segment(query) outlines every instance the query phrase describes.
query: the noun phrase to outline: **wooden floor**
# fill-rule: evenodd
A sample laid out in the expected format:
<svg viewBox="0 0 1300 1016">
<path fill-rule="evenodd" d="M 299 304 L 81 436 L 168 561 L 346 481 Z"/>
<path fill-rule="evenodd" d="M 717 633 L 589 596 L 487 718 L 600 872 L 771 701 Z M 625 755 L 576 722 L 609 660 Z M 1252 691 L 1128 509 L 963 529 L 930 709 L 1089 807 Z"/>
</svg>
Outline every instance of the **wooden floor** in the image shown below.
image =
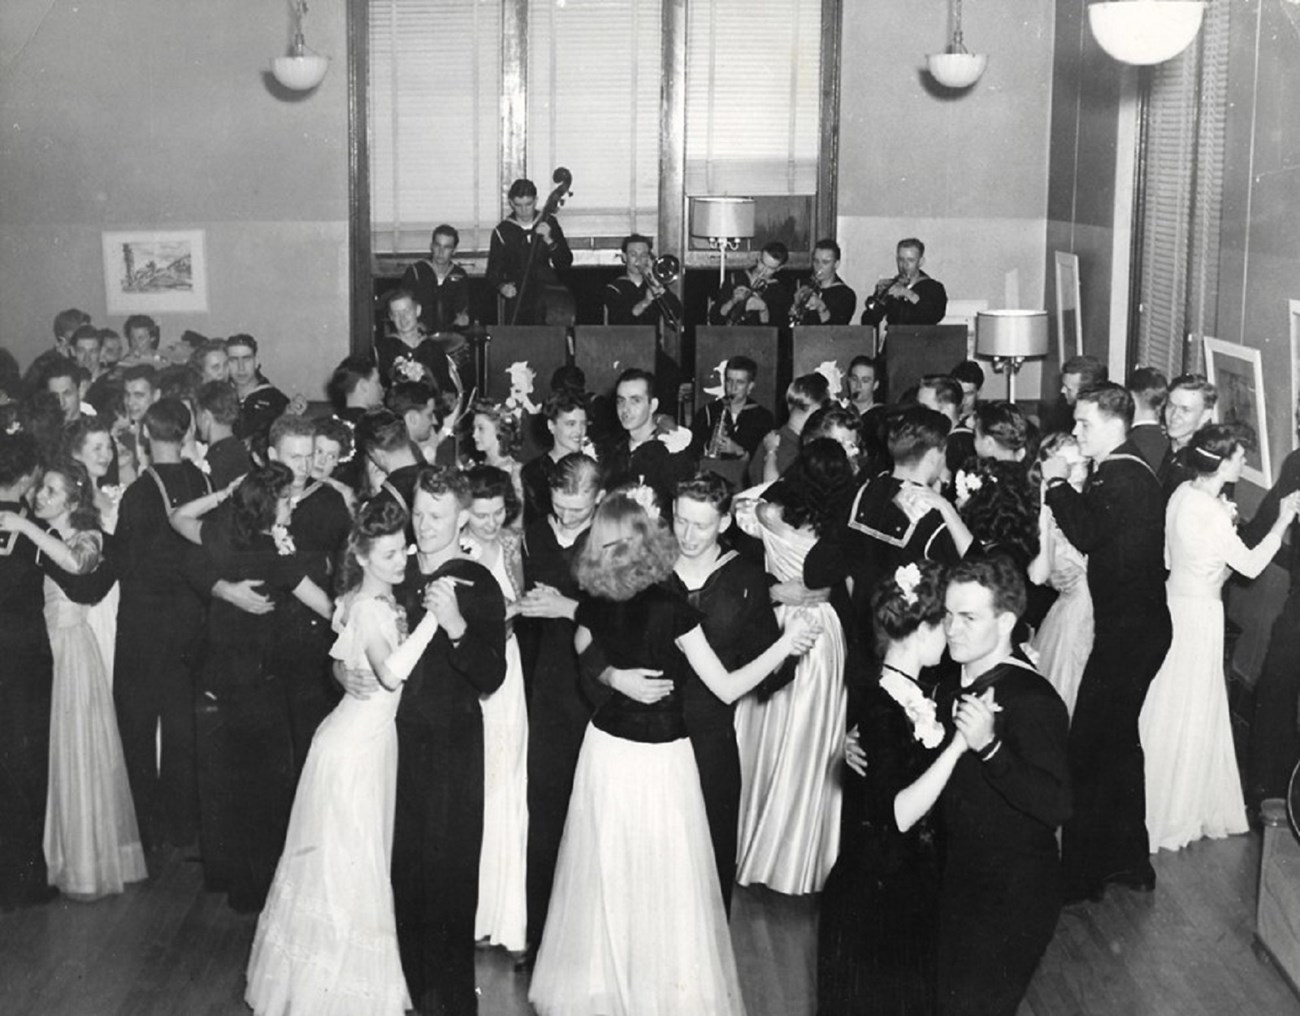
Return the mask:
<svg viewBox="0 0 1300 1016">
<path fill-rule="evenodd" d="M 1276 970 L 1253 950 L 1253 916 L 1260 838 L 1253 834 L 1196 846 L 1155 859 L 1160 888 L 1151 897 L 1113 891 L 1106 901 L 1066 912 L 1019 1016 L 1300 1016 L 1300 1004 Z M 234 1016 L 247 1012 L 242 1004 L 243 971 L 256 918 L 232 914 L 217 897 L 202 893 L 199 865 L 173 854 L 160 859 L 158 876 L 118 897 L 89 904 L 60 900 L 38 909 L 0 915 L 0 1015 L 15 1016 Z M 762 890 L 739 890 L 733 907 L 733 936 L 750 1016 L 812 1016 L 815 995 L 816 901 L 784 897 Z M 497 950 L 480 952 L 481 1016 L 528 1016 L 526 976 L 514 973 L 507 957 Z"/>
</svg>

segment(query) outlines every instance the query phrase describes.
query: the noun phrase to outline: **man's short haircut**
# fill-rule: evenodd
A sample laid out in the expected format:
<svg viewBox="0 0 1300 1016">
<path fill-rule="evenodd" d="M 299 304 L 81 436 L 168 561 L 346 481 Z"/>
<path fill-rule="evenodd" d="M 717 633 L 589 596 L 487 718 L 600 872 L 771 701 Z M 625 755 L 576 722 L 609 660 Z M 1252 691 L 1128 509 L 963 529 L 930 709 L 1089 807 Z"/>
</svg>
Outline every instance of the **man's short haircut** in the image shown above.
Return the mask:
<svg viewBox="0 0 1300 1016">
<path fill-rule="evenodd" d="M 103 328 L 99 330 L 101 348 L 111 339 L 121 341 L 121 335 L 116 331 L 110 328 Z"/>
<path fill-rule="evenodd" d="M 11 487 L 22 478 L 32 476 L 39 468 L 39 453 L 37 444 L 33 436 L 25 431 L 20 430 L 12 433 L 0 431 L 0 486 Z"/>
<path fill-rule="evenodd" d="M 951 426 L 950 420 L 943 413 L 916 404 L 890 416 L 886 424 L 886 442 L 892 460 L 898 465 L 914 465 L 933 449 L 943 449 Z"/>
<path fill-rule="evenodd" d="M 905 248 L 911 248 L 917 250 L 919 257 L 924 257 L 925 251 L 925 245 L 920 239 L 913 237 L 908 237 L 899 241 L 896 246 L 896 251 Z"/>
<path fill-rule="evenodd" d="M 178 444 L 183 440 L 191 422 L 191 412 L 180 399 L 166 398 L 155 402 L 148 408 L 143 417 L 143 425 L 150 439 L 161 443 Z"/>
<path fill-rule="evenodd" d="M 736 355 L 728 359 L 726 363 L 726 371 L 729 372 L 733 370 L 740 371 L 744 371 L 748 376 L 751 383 L 757 378 L 758 372 L 758 365 L 752 358 L 744 355 Z"/>
<path fill-rule="evenodd" d="M 710 505 L 721 515 L 730 513 L 733 491 L 732 486 L 726 479 L 715 473 L 698 473 L 692 478 L 678 482 L 673 492 L 674 500 L 684 498 Z"/>
<path fill-rule="evenodd" d="M 402 418 L 387 408 L 377 408 L 364 413 L 357 422 L 355 429 L 355 439 L 359 450 L 368 455 L 374 451 L 391 452 L 411 447 L 407 428 Z"/>
<path fill-rule="evenodd" d="M 254 356 L 258 355 L 259 349 L 257 341 L 253 336 L 245 333 L 237 333 L 228 337 L 225 341 L 225 346 L 228 353 L 231 348 L 237 346 L 244 346 L 250 349 Z"/>
<path fill-rule="evenodd" d="M 93 340 L 98 347 L 102 348 L 103 342 L 103 333 L 92 325 L 86 324 L 78 327 L 72 334 L 70 341 L 74 344 L 83 340 Z"/>
<path fill-rule="evenodd" d="M 949 375 L 932 374 L 923 376 L 917 389 L 929 389 L 934 392 L 936 401 L 940 404 L 957 408 L 961 405 L 963 394 L 960 384 Z"/>
<path fill-rule="evenodd" d="M 547 419 L 553 421 L 563 415 L 579 410 L 589 413 L 587 396 L 583 392 L 563 388 L 553 392 L 544 403 L 543 411 Z"/>
<path fill-rule="evenodd" d="M 202 382 L 198 372 L 186 364 L 169 364 L 161 369 L 158 374 L 158 388 L 162 398 L 177 398 L 188 402 L 193 399 Z"/>
<path fill-rule="evenodd" d="M 1125 385 L 1136 401 L 1152 412 L 1160 412 L 1166 401 L 1169 388 L 1169 384 L 1164 374 L 1154 367 L 1138 367 L 1129 376 Z"/>
<path fill-rule="evenodd" d="M 420 468 L 417 474 L 413 497 L 422 491 L 434 497 L 441 497 L 449 494 L 455 497 L 459 507 L 463 509 L 470 505 L 470 487 L 464 473 L 451 467 L 426 465 Z"/>
<path fill-rule="evenodd" d="M 86 370 L 74 361 L 59 357 L 56 362 L 50 364 L 43 372 L 45 390 L 49 391 L 49 382 L 56 378 L 68 378 L 73 382 L 74 386 L 79 385 L 82 379 L 87 376 Z"/>
<path fill-rule="evenodd" d="M 385 405 L 398 416 L 403 418 L 408 411 L 422 411 L 428 408 L 430 402 L 436 399 L 436 393 L 433 388 L 423 382 L 405 381 L 392 385 L 385 398 Z"/>
<path fill-rule="evenodd" d="M 1008 556 L 996 553 L 988 556 L 973 556 L 962 559 L 949 571 L 949 586 L 960 583 L 980 585 L 992 593 L 994 614 L 1012 613 L 1017 619 L 1024 613 L 1027 598 L 1025 581 L 1020 570 Z"/>
<path fill-rule="evenodd" d="M 983 386 L 986 378 L 985 372 L 978 362 L 971 360 L 964 360 L 956 365 L 950 373 L 951 377 L 959 383 L 973 384 L 978 392 Z"/>
<path fill-rule="evenodd" d="M 1013 403 L 1006 401 L 979 404 L 974 411 L 975 423 L 978 433 L 994 440 L 999 446 L 1010 451 L 1019 451 L 1027 448 L 1030 434 L 1030 424 L 1022 411 Z"/>
<path fill-rule="evenodd" d="M 1192 391 L 1200 394 L 1206 409 L 1213 409 L 1217 402 L 1218 396 L 1218 391 L 1215 385 L 1209 382 L 1205 375 L 1194 373 L 1187 373 L 1174 378 L 1169 384 L 1169 392 L 1180 390 Z"/>
<path fill-rule="evenodd" d="M 655 390 L 656 378 L 652 372 L 639 368 L 632 367 L 625 370 L 620 374 L 615 385 L 615 392 L 625 383 L 639 380 L 645 382 L 649 398 L 656 398 Z"/>
<path fill-rule="evenodd" d="M 1100 414 L 1106 417 L 1123 420 L 1127 428 L 1132 425 L 1134 410 L 1133 398 L 1126 388 L 1112 382 L 1104 382 L 1097 385 L 1079 390 L 1077 402 L 1082 403 L 1090 403 L 1096 405 Z"/>
<path fill-rule="evenodd" d="M 210 413 L 214 421 L 222 425 L 233 426 L 240 414 L 240 402 L 236 391 L 232 383 L 218 380 L 204 383 L 197 391 L 196 402 L 199 409 Z"/>
<path fill-rule="evenodd" d="M 1067 359 L 1060 369 L 1062 377 L 1068 374 L 1080 376 L 1081 382 L 1081 388 L 1093 387 L 1107 381 L 1108 377 L 1107 367 L 1099 360 L 1091 355 L 1079 355 Z"/>
<path fill-rule="evenodd" d="M 585 394 L 586 382 L 585 372 L 576 365 L 561 365 L 554 370 L 549 381 L 550 389 L 553 393 L 563 390 L 569 390 Z"/>
<path fill-rule="evenodd" d="M 519 178 L 512 182 L 507 194 L 508 200 L 517 200 L 537 197 L 537 188 L 534 182 L 526 178 Z"/>
<path fill-rule="evenodd" d="M 842 259 L 842 254 L 841 248 L 837 241 L 832 238 L 824 238 L 817 241 L 814 245 L 814 252 L 818 250 L 827 250 L 831 252 L 837 261 Z"/>
<path fill-rule="evenodd" d="M 644 243 L 649 251 L 653 251 L 653 242 L 651 238 L 638 233 L 634 233 L 625 237 L 622 241 L 620 247 L 622 253 L 626 255 L 630 245 L 634 243 Z"/>
<path fill-rule="evenodd" d="M 418 306 L 418 301 L 413 293 L 409 289 L 399 286 L 388 291 L 383 297 L 383 301 L 386 312 L 390 313 L 394 304 L 404 299 L 409 300 L 414 304 Z"/>
<path fill-rule="evenodd" d="M 824 375 L 814 372 L 794 378 L 786 397 L 787 407 L 792 408 L 792 401 L 797 403 L 800 408 L 812 410 L 821 408 L 830 398 L 829 385 Z"/>
<path fill-rule="evenodd" d="M 432 232 L 430 242 L 432 247 L 438 236 L 441 235 L 449 237 L 452 241 L 454 246 L 459 246 L 459 234 L 456 228 L 448 224 L 444 223 L 436 226 Z"/>
<path fill-rule="evenodd" d="M 145 380 L 150 385 L 151 389 L 157 390 L 159 386 L 158 377 L 158 371 L 152 365 L 144 364 L 137 364 L 125 369 L 122 374 L 123 387 L 133 381 Z"/>
<path fill-rule="evenodd" d="M 789 259 L 789 252 L 788 248 L 784 243 L 777 241 L 766 243 L 760 253 L 768 255 L 777 261 L 779 266 L 787 263 Z"/>
<path fill-rule="evenodd" d="M 878 371 L 876 360 L 872 357 L 860 353 L 851 360 L 847 369 L 851 373 L 854 368 L 861 366 L 867 366 L 873 371 L 873 378 L 877 377 Z"/>
<path fill-rule="evenodd" d="M 274 421 L 269 429 L 267 443 L 267 448 L 277 448 L 281 441 L 287 438 L 303 438 L 314 439 L 315 433 L 314 421 L 302 415 L 294 413 L 284 413 Z"/>
<path fill-rule="evenodd" d="M 342 411 L 346 405 L 346 400 L 356 389 L 361 382 L 369 379 L 377 369 L 374 359 L 368 355 L 350 355 L 340 362 L 333 372 L 326 386 L 327 396 L 336 411 Z"/>
<path fill-rule="evenodd" d="M 53 331 L 56 338 L 66 338 L 70 336 L 80 327 L 91 323 L 91 316 L 82 310 L 75 308 L 70 308 L 56 313 L 53 322 Z"/>
<path fill-rule="evenodd" d="M 548 479 L 548 486 L 551 492 L 567 495 L 575 495 L 590 492 L 598 492 L 602 487 L 600 467 L 596 460 L 584 454 L 576 452 L 565 455 L 557 462 Z"/>
<path fill-rule="evenodd" d="M 157 348 L 160 337 L 160 329 L 157 323 L 149 316 L 136 314 L 127 318 L 123 328 L 124 332 L 128 337 L 133 330 L 144 328 L 150 334 L 151 348 Z"/>
</svg>

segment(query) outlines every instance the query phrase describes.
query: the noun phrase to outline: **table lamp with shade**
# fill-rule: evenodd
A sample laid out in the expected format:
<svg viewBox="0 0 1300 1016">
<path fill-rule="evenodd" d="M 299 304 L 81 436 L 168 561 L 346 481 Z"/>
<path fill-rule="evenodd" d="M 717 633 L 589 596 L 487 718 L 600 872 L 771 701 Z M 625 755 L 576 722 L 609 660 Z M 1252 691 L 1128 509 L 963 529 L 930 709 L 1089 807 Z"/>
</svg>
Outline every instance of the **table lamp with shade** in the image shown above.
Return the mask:
<svg viewBox="0 0 1300 1016">
<path fill-rule="evenodd" d="M 1045 356 L 1048 349 L 1048 315 L 1046 310 L 1004 310 L 979 311 L 976 321 L 976 354 L 994 360 L 994 370 L 1007 373 L 1008 401 L 1015 402 L 1015 376 L 1027 358 Z"/>
</svg>

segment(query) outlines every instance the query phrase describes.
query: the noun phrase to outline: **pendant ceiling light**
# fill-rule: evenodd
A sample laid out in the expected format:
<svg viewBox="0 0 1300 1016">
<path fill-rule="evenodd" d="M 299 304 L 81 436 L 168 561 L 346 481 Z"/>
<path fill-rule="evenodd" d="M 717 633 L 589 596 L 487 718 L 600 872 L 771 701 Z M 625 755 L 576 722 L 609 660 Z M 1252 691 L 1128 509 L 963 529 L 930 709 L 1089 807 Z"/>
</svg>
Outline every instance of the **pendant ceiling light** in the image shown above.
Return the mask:
<svg viewBox="0 0 1300 1016">
<path fill-rule="evenodd" d="M 277 81 L 286 88 L 295 91 L 308 91 L 321 83 L 329 67 L 329 58 L 313 51 L 306 46 L 303 31 L 303 25 L 308 8 L 305 0 L 292 0 L 291 7 L 294 20 L 294 30 L 288 55 L 273 58 L 272 72 Z"/>
<path fill-rule="evenodd" d="M 1132 65 L 1150 65 L 1167 61 L 1180 53 L 1192 42 L 1201 26 L 1205 5 L 1201 0 L 1108 0 L 1089 4 L 1088 10 L 1089 22 L 1094 37 L 1103 50 L 1117 61 Z"/>
<path fill-rule="evenodd" d="M 987 65 L 987 56 L 983 54 L 972 54 L 965 48 L 962 29 L 962 0 L 949 0 L 949 9 L 952 34 L 945 52 L 927 56 L 928 72 L 938 83 L 949 89 L 965 89 L 976 83 L 982 75 Z"/>
</svg>

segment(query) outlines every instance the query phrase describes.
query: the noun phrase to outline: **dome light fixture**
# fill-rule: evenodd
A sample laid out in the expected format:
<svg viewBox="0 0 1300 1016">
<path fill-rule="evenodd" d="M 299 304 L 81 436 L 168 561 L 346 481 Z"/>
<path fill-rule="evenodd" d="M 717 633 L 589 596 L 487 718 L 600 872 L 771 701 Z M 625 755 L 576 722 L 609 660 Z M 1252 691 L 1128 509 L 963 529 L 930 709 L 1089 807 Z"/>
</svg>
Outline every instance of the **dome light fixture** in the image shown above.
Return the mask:
<svg viewBox="0 0 1300 1016">
<path fill-rule="evenodd" d="M 272 72 L 275 78 L 282 86 L 293 91 L 309 91 L 321 83 L 329 67 L 329 58 L 317 53 L 306 46 L 303 31 L 303 25 L 308 8 L 305 0 L 292 0 L 292 9 L 294 20 L 294 31 L 288 54 L 273 59 Z"/>
<path fill-rule="evenodd" d="M 1106 0 L 1089 4 L 1088 15 L 1092 33 L 1098 44 L 1109 56 L 1122 63 L 1141 66 L 1161 63 L 1178 55 L 1192 42 L 1201 26 L 1206 4 L 1200 0 Z"/>
<path fill-rule="evenodd" d="M 968 88 L 979 80 L 987 66 L 987 54 L 971 54 L 965 47 L 962 29 L 962 0 L 949 0 L 950 21 L 952 25 L 952 35 L 944 53 L 927 55 L 927 67 L 932 78 L 945 88 L 957 90 Z"/>
</svg>

